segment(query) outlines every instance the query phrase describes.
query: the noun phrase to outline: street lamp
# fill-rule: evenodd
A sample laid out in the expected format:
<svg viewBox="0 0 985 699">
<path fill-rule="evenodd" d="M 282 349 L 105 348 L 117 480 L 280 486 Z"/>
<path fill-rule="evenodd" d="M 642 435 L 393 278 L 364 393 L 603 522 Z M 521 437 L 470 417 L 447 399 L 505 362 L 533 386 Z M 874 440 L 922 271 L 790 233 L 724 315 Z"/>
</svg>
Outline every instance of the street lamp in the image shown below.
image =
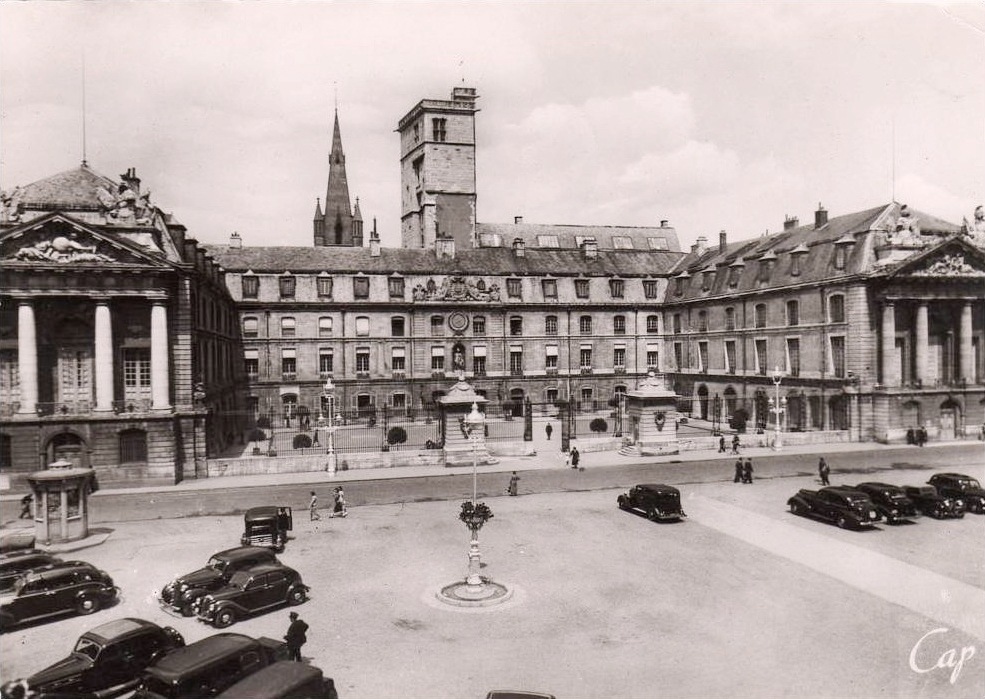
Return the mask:
<svg viewBox="0 0 985 699">
<path fill-rule="evenodd" d="M 334 435 L 336 428 L 336 422 L 334 418 L 335 412 L 335 408 L 334 385 L 331 378 L 327 378 L 322 390 L 322 399 L 317 420 L 317 427 L 325 429 L 327 440 L 327 453 L 329 456 L 328 471 L 332 477 L 336 470 L 336 457 L 334 439 Z M 323 405 L 327 407 L 327 420 L 321 411 Z"/>
<path fill-rule="evenodd" d="M 466 523 L 470 530 L 471 534 L 469 553 L 469 571 L 466 582 L 469 587 L 481 586 L 483 582 L 479 573 L 481 565 L 478 535 L 479 530 L 491 514 L 483 503 L 477 506 L 477 464 L 479 447 L 484 439 L 485 417 L 478 409 L 477 403 L 473 402 L 471 411 L 464 419 L 467 434 L 472 450 L 473 491 L 469 513 Z"/>
<path fill-rule="evenodd" d="M 776 399 L 770 398 L 768 402 L 770 410 L 775 416 L 775 437 L 773 447 L 776 451 L 782 448 L 781 432 L 782 418 L 785 412 L 788 399 L 780 397 L 780 385 L 785 374 L 776 366 L 771 376 L 773 382 L 775 387 Z"/>
</svg>

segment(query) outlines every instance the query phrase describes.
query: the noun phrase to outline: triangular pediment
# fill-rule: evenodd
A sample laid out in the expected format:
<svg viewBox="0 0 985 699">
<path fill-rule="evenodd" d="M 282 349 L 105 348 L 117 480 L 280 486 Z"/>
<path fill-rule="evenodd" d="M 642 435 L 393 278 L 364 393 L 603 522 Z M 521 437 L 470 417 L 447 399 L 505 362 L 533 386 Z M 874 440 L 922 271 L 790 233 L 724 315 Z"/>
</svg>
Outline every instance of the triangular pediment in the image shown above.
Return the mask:
<svg viewBox="0 0 985 699">
<path fill-rule="evenodd" d="M 54 213 L 0 234 L 0 264 L 17 263 L 51 266 L 101 266 L 132 265 L 162 267 L 171 267 L 161 256 L 150 254 L 131 243 L 94 229 L 77 220 L 60 213 Z"/>
<path fill-rule="evenodd" d="M 888 276 L 900 279 L 937 279 L 955 279 L 985 279 L 985 251 L 961 238 L 951 238 L 902 262 Z"/>
</svg>

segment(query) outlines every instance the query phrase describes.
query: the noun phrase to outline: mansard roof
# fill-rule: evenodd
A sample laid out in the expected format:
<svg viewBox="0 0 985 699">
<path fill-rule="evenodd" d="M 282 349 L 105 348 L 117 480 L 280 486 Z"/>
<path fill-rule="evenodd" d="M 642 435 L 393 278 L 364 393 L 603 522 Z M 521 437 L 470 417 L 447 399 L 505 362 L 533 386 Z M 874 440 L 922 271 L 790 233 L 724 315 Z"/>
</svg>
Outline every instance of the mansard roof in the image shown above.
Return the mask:
<svg viewBox="0 0 985 699">
<path fill-rule="evenodd" d="M 476 235 L 483 247 L 490 245 L 510 248 L 516 238 L 522 239 L 527 249 L 540 247 L 540 236 L 556 236 L 559 249 L 579 249 L 579 239 L 594 238 L 600 250 L 609 250 L 622 249 L 612 240 L 615 237 L 632 239 L 633 250 L 642 251 L 651 251 L 648 238 L 665 238 L 667 251 L 680 252 L 680 245 L 675 228 L 666 225 L 658 227 L 548 224 L 520 223 L 476 223 Z M 497 241 L 492 243 L 485 241 Z"/>
<path fill-rule="evenodd" d="M 588 259 L 582 251 L 555 249 L 526 249 L 523 256 L 517 256 L 511 248 L 483 248 L 456 251 L 455 256 L 438 258 L 432 249 L 382 248 L 378 257 L 372 256 L 368 247 L 234 247 L 226 245 L 205 245 L 206 249 L 225 270 L 231 272 L 282 273 L 286 271 L 297 273 L 316 273 L 324 271 L 331 273 L 487 275 L 556 276 L 624 276 L 631 277 L 660 276 L 666 274 L 681 255 L 675 252 L 611 251 L 600 250 L 596 259 Z"/>
<path fill-rule="evenodd" d="M 768 235 L 727 244 L 723 251 L 717 246 L 689 253 L 672 270 L 674 274 L 688 273 L 692 279 L 679 294 L 672 284 L 665 297 L 668 302 L 681 302 L 725 294 L 732 294 L 793 285 L 820 283 L 834 278 L 868 274 L 878 268 L 875 247 L 885 243 L 896 229 L 903 206 L 893 203 L 828 219 L 823 225 L 816 227 L 813 222 Z M 909 210 L 909 214 L 919 222 L 920 232 L 912 249 L 922 249 L 961 231 L 960 226 L 919 211 Z M 845 246 L 844 269 L 835 269 L 836 247 Z M 706 290 L 702 273 L 712 269 L 719 271 Z M 728 269 L 742 266 L 735 285 L 729 284 Z M 761 281 L 760 262 L 773 265 L 765 281 Z"/>
<path fill-rule="evenodd" d="M 100 210 L 99 192 L 105 188 L 115 192 L 118 184 L 109 178 L 95 172 L 84 163 L 80 167 L 53 175 L 21 187 L 19 198 L 25 209 L 59 210 Z"/>
</svg>

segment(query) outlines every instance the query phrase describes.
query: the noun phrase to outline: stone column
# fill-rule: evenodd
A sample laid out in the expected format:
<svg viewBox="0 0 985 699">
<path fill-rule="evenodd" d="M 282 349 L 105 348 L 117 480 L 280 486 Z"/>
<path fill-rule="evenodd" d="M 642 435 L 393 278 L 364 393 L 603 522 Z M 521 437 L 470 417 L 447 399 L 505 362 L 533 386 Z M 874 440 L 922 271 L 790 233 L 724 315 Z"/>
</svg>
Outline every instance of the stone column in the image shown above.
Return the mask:
<svg viewBox="0 0 985 699">
<path fill-rule="evenodd" d="M 38 390 L 37 344 L 34 308 L 30 301 L 20 301 L 18 307 L 18 366 L 20 389 L 20 400 L 19 413 L 35 413 L 37 408 Z"/>
<path fill-rule="evenodd" d="M 928 303 L 922 300 L 918 305 L 916 310 L 915 327 L 915 378 L 919 381 L 923 383 L 927 382 L 929 376 L 928 371 L 928 350 L 929 336 Z"/>
<path fill-rule="evenodd" d="M 167 324 L 167 312 L 164 300 L 155 300 L 151 312 L 151 379 L 152 409 L 170 409 L 169 394 L 169 348 Z"/>
<path fill-rule="evenodd" d="M 966 300 L 963 304 L 960 317 L 959 340 L 959 360 L 960 376 L 967 384 L 975 383 L 974 350 L 972 340 L 973 323 L 972 318 L 972 302 Z"/>
<path fill-rule="evenodd" d="M 896 333 L 895 318 L 895 307 L 893 302 L 887 301 L 883 303 L 882 314 L 882 331 L 881 344 L 882 366 L 882 382 L 884 386 L 898 386 L 900 382 L 900 371 L 899 358 L 895 346 Z"/>
<path fill-rule="evenodd" d="M 95 316 L 95 377 L 96 411 L 111 411 L 114 391 L 114 379 L 112 327 L 110 310 L 107 301 L 100 301 L 96 303 Z"/>
</svg>

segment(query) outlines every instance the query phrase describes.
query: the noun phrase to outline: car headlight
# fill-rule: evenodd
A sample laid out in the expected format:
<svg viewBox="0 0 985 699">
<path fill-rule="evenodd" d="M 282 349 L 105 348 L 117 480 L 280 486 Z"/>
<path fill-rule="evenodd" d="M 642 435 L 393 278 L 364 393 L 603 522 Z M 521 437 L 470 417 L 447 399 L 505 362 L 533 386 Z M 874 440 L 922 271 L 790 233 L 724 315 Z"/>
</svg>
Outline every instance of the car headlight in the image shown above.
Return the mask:
<svg viewBox="0 0 985 699">
<path fill-rule="evenodd" d="M 955 505 L 958 507 L 962 507 L 965 505 L 964 504 L 963 500 L 959 499 L 958 499 L 956 500 L 955 501 Z"/>
</svg>

